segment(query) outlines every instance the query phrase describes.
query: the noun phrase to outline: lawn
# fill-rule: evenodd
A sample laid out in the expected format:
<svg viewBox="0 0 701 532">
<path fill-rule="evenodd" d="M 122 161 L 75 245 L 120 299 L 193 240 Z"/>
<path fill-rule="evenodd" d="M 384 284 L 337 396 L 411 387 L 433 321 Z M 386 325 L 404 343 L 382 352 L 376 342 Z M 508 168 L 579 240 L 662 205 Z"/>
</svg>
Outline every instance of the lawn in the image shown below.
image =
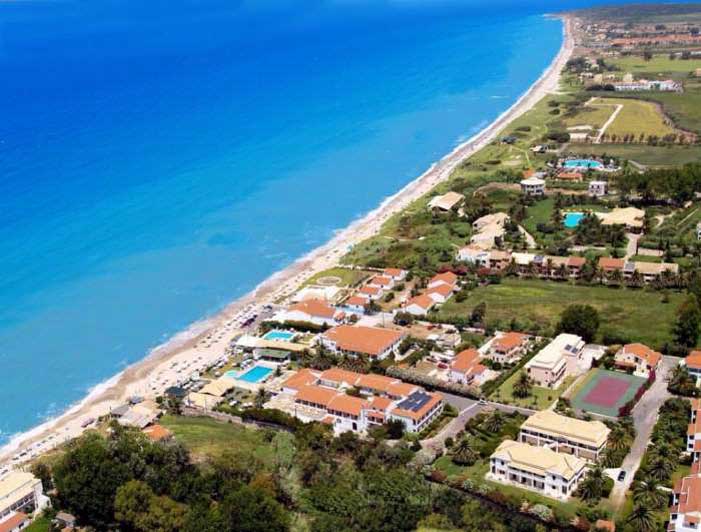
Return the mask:
<svg viewBox="0 0 701 532">
<path fill-rule="evenodd" d="M 648 62 L 642 57 L 633 55 L 621 57 L 614 59 L 607 59 L 606 62 L 620 67 L 621 71 L 636 74 L 667 73 L 680 73 L 685 75 L 693 71 L 697 68 L 701 68 L 701 59 L 679 60 L 671 60 L 667 54 L 656 54 Z"/>
<path fill-rule="evenodd" d="M 596 413 L 617 418 L 620 407 L 634 397 L 639 388 L 645 384 L 645 379 L 624 373 L 597 368 L 591 370 L 587 376 L 577 387 L 570 400 L 573 407 L 579 410 Z"/>
<path fill-rule="evenodd" d="M 195 457 L 218 456 L 227 450 L 235 450 L 251 453 L 263 461 L 269 463 L 274 455 L 271 445 L 265 441 L 263 431 L 243 427 L 238 425 L 222 422 L 206 417 L 184 417 L 167 415 L 163 417 L 160 422 L 165 427 L 172 431 L 176 439 L 187 447 Z"/>
<path fill-rule="evenodd" d="M 521 371 L 517 371 L 498 388 L 493 393 L 489 398 L 505 403 L 538 410 L 543 410 L 547 408 L 556 401 L 559 397 L 575 380 L 575 376 L 570 376 L 565 379 L 559 388 L 553 389 L 536 386 L 531 387 L 531 393 L 528 397 L 522 398 L 517 398 L 513 396 L 513 387 L 518 378 Z"/>
<path fill-rule="evenodd" d="M 369 277 L 369 273 L 365 271 L 346 268 L 336 267 L 317 273 L 304 283 L 305 286 L 318 284 L 345 287 L 353 286 L 360 282 L 365 278 Z M 335 278 L 339 280 L 335 284 L 331 281 Z M 327 279 L 328 283 L 323 282 Z M 322 283 L 318 283 L 321 279 Z"/>
<path fill-rule="evenodd" d="M 701 81 L 697 80 L 689 80 L 685 82 L 685 89 L 683 93 L 651 93 L 637 96 L 649 100 L 659 102 L 663 107 L 666 113 L 674 122 L 677 127 L 701 133 Z"/>
<path fill-rule="evenodd" d="M 683 300 L 683 295 L 675 292 L 668 293 L 669 303 L 663 303 L 663 294 L 655 291 L 612 288 L 598 285 L 588 286 L 548 281 L 507 278 L 500 283 L 479 287 L 471 292 L 467 299 L 459 303 L 453 298 L 444 305 L 439 312 L 440 317 L 468 316 L 477 304 L 485 301 L 487 309 L 486 317 L 489 324 L 508 327 L 513 318 L 523 325 L 537 324 L 546 330 L 556 324 L 563 309 L 572 303 L 587 303 L 599 310 L 601 322 L 599 341 L 603 333 L 614 334 L 658 348 L 669 339 L 670 328 L 675 318 L 676 310 Z"/>
<path fill-rule="evenodd" d="M 631 99 L 602 98 L 596 103 L 610 105 L 623 105 L 622 109 L 606 130 L 606 134 L 610 139 L 614 135 L 620 138 L 626 135 L 634 135 L 637 140 L 640 135 L 661 137 L 676 132 L 673 128 L 665 123 L 664 118 L 659 109 L 653 102 Z"/>
<path fill-rule="evenodd" d="M 42 516 L 33 521 L 30 525 L 23 530 L 26 532 L 49 532 L 51 529 L 51 519 Z"/>
<path fill-rule="evenodd" d="M 592 105 L 583 106 L 574 116 L 568 117 L 563 120 L 564 124 L 568 127 L 587 125 L 591 126 L 596 130 L 600 129 L 609 118 L 615 109 L 614 105 L 606 104 L 599 104 L 598 102 Z"/>
</svg>

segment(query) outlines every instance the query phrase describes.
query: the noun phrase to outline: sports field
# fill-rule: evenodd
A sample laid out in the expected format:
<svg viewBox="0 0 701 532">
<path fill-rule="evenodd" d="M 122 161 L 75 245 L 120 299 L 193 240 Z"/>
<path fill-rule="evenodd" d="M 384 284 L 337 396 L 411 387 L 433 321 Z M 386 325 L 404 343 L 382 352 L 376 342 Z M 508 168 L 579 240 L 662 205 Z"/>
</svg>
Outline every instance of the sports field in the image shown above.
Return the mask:
<svg viewBox="0 0 701 532">
<path fill-rule="evenodd" d="M 634 397 L 640 387 L 646 383 L 645 379 L 624 373 L 597 368 L 590 371 L 583 383 L 579 385 L 571 400 L 572 406 L 577 409 L 613 417 L 617 417 L 620 407 Z"/>
</svg>

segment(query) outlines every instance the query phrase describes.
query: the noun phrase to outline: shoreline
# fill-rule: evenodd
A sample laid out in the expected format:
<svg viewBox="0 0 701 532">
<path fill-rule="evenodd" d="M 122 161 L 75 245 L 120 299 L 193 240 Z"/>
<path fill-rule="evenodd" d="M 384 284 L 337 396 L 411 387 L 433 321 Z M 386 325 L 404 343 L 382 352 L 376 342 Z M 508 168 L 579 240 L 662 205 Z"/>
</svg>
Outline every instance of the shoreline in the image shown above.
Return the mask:
<svg viewBox="0 0 701 532">
<path fill-rule="evenodd" d="M 546 95 L 558 88 L 560 74 L 574 47 L 571 17 L 561 14 L 563 39 L 558 53 L 536 81 L 506 110 L 487 126 L 432 165 L 421 175 L 381 202 L 379 206 L 338 232 L 325 244 L 313 250 L 264 280 L 250 292 L 229 304 L 214 316 L 196 322 L 164 343 L 154 348 L 142 359 L 117 374 L 93 387 L 83 399 L 67 408 L 65 412 L 25 432 L 13 435 L 8 443 L 0 449 L 0 465 L 4 465 L 20 452 L 33 447 L 22 459 L 13 461 L 13 465 L 19 465 L 82 433 L 85 429 L 80 426 L 85 419 L 101 417 L 133 395 L 153 397 L 188 374 L 210 365 L 222 355 L 232 336 L 241 330 L 233 326 L 235 319 L 248 309 L 273 303 L 289 296 L 307 279 L 316 273 L 337 265 L 339 260 L 351 247 L 375 234 L 389 218 L 448 178 L 459 164 L 493 141 L 508 124 L 529 110 Z M 187 363 L 188 372 L 182 375 L 173 367 L 176 362 L 180 364 Z"/>
</svg>

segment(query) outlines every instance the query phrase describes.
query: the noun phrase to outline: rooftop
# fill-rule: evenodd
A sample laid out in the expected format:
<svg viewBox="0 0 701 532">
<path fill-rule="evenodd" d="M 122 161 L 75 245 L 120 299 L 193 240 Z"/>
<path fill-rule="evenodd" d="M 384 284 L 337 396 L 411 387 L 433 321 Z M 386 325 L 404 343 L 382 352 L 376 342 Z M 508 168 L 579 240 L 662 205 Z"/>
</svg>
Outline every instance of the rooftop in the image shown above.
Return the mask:
<svg viewBox="0 0 701 532">
<path fill-rule="evenodd" d="M 370 356 L 378 356 L 404 337 L 404 333 L 400 331 L 376 327 L 342 325 L 333 328 L 323 333 L 326 339 L 335 343 L 340 350 L 356 353 L 366 354 Z"/>
<path fill-rule="evenodd" d="M 585 421 L 561 415 L 549 410 L 544 410 L 535 413 L 531 416 L 522 424 L 521 428 L 550 434 L 565 437 L 570 440 L 594 446 L 598 448 L 606 443 L 610 430 L 605 424 L 599 421 Z"/>
<path fill-rule="evenodd" d="M 317 299 L 308 299 L 294 304 L 289 307 L 289 312 L 296 312 L 294 311 L 305 313 L 311 316 L 330 319 L 334 317 L 336 309 L 324 301 Z"/>
<path fill-rule="evenodd" d="M 528 368 L 535 366 L 548 369 L 552 369 L 559 365 L 563 361 L 563 357 L 566 352 L 574 353 L 576 349 L 583 347 L 584 342 L 581 337 L 571 334 L 561 333 L 545 347 L 525 365 Z"/>
<path fill-rule="evenodd" d="M 558 453 L 546 447 L 538 447 L 507 439 L 501 443 L 492 456 L 509 462 L 520 469 L 540 475 L 550 474 L 554 473 L 568 480 L 578 474 L 586 465 L 585 461 L 574 456 L 562 453 Z"/>
</svg>

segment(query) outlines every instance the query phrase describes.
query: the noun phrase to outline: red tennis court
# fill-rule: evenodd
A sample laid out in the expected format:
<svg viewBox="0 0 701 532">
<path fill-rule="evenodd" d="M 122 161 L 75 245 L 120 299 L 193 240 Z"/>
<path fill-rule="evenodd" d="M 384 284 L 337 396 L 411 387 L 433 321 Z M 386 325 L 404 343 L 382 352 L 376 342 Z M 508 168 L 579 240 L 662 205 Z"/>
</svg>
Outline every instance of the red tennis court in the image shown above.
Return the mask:
<svg viewBox="0 0 701 532">
<path fill-rule="evenodd" d="M 613 377 L 602 377 L 591 391 L 584 397 L 584 402 L 608 408 L 614 406 L 625 393 L 631 385 L 631 382 Z"/>
</svg>

